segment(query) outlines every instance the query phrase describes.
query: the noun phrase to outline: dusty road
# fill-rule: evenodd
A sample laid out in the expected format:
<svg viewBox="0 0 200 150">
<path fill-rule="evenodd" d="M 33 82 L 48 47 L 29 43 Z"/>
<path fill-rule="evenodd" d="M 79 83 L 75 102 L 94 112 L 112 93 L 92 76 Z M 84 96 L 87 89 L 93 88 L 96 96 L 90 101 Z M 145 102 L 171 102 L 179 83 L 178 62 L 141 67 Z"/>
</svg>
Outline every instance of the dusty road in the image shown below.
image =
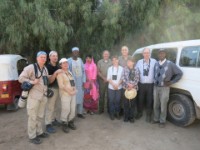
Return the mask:
<svg viewBox="0 0 200 150">
<path fill-rule="evenodd" d="M 200 121 L 196 121 L 192 126 L 185 128 L 177 127 L 172 124 L 168 122 L 166 128 L 162 129 L 158 127 L 158 125 L 147 124 L 143 118 L 133 124 L 129 123 L 125 123 L 121 120 L 116 120 L 112 121 L 108 118 L 107 114 L 99 115 L 87 115 L 85 120 L 76 119 L 76 124 L 78 129 L 76 131 L 72 131 L 68 134 L 63 133 L 61 129 L 57 127 L 57 133 L 53 134 L 47 139 L 45 139 L 41 145 L 35 145 L 28 142 L 27 133 L 27 118 L 25 109 L 14 112 L 8 112 L 0 108 L 0 150 L 67 150 L 200 150 Z"/>
</svg>

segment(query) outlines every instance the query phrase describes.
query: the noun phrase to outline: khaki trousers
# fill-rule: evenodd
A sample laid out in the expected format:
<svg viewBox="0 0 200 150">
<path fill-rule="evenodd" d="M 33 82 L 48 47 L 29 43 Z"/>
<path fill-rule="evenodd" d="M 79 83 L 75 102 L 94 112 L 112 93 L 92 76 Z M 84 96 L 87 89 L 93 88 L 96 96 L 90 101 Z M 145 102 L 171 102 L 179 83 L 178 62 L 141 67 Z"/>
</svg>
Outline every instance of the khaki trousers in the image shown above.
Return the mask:
<svg viewBox="0 0 200 150">
<path fill-rule="evenodd" d="M 61 96 L 61 118 L 60 120 L 64 122 L 68 122 L 74 119 L 75 118 L 76 108 L 76 95 L 72 96 L 69 96 L 64 94 L 62 95 Z"/>
<path fill-rule="evenodd" d="M 34 99 L 29 96 L 27 100 L 27 105 L 28 121 L 28 133 L 29 139 L 33 139 L 34 138 L 38 135 L 42 134 L 43 132 L 43 121 L 45 109 L 47 101 L 47 98 L 44 96 L 43 96 L 39 99 Z"/>
<path fill-rule="evenodd" d="M 57 106 L 58 107 L 57 105 L 59 100 L 59 89 L 57 88 L 51 88 L 54 93 L 54 95 L 50 98 L 48 98 L 46 109 L 45 116 L 45 124 L 47 125 L 52 123 L 56 117 L 56 113 L 58 112 Z"/>
</svg>

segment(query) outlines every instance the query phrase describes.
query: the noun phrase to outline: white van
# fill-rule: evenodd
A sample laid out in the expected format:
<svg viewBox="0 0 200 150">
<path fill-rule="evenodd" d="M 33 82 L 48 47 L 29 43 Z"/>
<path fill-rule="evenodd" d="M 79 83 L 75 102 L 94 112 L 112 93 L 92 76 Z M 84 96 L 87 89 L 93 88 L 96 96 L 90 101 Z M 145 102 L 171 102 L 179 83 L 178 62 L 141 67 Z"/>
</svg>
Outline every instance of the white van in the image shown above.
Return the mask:
<svg viewBox="0 0 200 150">
<path fill-rule="evenodd" d="M 172 85 L 170 89 L 170 99 L 168 105 L 168 113 L 167 117 L 169 121 L 179 126 L 187 126 L 193 123 L 196 118 L 200 120 L 200 39 L 196 40 L 184 41 L 176 42 L 164 43 L 147 46 L 146 47 L 150 48 L 151 53 L 151 57 L 156 59 L 157 61 L 158 59 L 158 50 L 161 49 L 165 49 L 167 52 L 167 59 L 171 60 L 173 62 L 178 66 L 180 67 L 183 72 L 183 76 L 181 80 L 178 82 Z M 138 49 L 133 53 L 133 57 L 137 60 L 136 61 L 143 58 L 142 53 L 142 52 L 144 48 L 145 47 Z"/>
</svg>

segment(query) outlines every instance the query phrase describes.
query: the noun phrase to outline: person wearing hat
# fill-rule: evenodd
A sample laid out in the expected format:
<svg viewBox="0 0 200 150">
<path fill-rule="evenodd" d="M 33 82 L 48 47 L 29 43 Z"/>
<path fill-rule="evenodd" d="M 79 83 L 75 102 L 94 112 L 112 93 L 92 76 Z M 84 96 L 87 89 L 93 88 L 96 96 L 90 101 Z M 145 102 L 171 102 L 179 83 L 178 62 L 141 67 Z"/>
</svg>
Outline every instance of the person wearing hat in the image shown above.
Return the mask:
<svg viewBox="0 0 200 150">
<path fill-rule="evenodd" d="M 79 56 L 79 48 L 77 47 L 73 47 L 72 50 L 72 57 L 71 57 L 68 59 L 69 69 L 73 76 L 75 81 L 75 85 L 77 90 L 76 96 L 77 112 L 77 117 L 78 117 L 84 120 L 85 116 L 83 116 L 83 100 L 84 96 L 83 85 L 86 81 L 86 77 L 85 73 L 84 66 L 82 59 Z"/>
<path fill-rule="evenodd" d="M 115 115 L 118 120 L 121 118 L 120 117 L 119 115 L 120 111 L 120 102 L 122 85 L 122 79 L 121 81 L 123 69 L 120 65 L 119 67 L 119 61 L 117 56 L 113 56 L 112 59 L 112 67 L 111 65 L 108 69 L 107 76 L 107 80 L 109 84 L 108 85 L 108 91 L 109 105 L 109 109 L 110 119 L 113 120 L 115 119 Z"/>
<path fill-rule="evenodd" d="M 31 143 L 38 144 L 42 143 L 41 138 L 45 138 L 49 135 L 43 131 L 43 127 L 42 126 L 47 100 L 47 94 L 46 96 L 48 82 L 51 83 L 54 81 L 59 71 L 54 72 L 54 74 L 50 76 L 49 76 L 47 68 L 45 66 L 47 56 L 46 52 L 42 51 L 38 51 L 37 56 L 36 61 L 37 59 L 36 67 L 37 71 L 37 75 L 36 76 L 34 64 L 31 64 L 24 68 L 18 79 L 20 83 L 27 82 L 28 82 L 33 85 L 29 92 L 27 100 L 27 104 L 28 122 L 28 135 Z"/>
<path fill-rule="evenodd" d="M 69 128 L 73 130 L 77 129 L 76 128 L 76 126 L 74 124 L 75 113 L 76 107 L 76 95 L 77 91 L 75 86 L 75 82 L 72 73 L 69 71 L 68 66 L 69 68 L 68 61 L 66 58 L 62 58 L 59 62 L 59 64 L 62 70 L 62 73 L 58 74 L 57 79 L 59 87 L 59 91 L 61 99 L 61 116 L 60 120 L 62 121 L 63 132 L 67 133 L 69 132 Z"/>
<path fill-rule="evenodd" d="M 160 49 L 158 55 L 159 61 L 157 61 L 154 67 L 154 119 L 153 123 L 159 123 L 159 125 L 161 128 L 165 127 L 167 112 L 167 104 L 169 99 L 170 85 L 171 85 L 179 81 L 181 78 L 183 74 L 179 67 L 177 66 L 172 62 L 166 59 L 166 52 L 164 49 Z"/>
<path fill-rule="evenodd" d="M 156 62 L 156 60 L 152 58 L 150 58 L 150 49 L 148 48 L 144 48 L 143 51 L 143 59 L 141 59 L 137 62 L 136 66 L 139 70 L 140 74 L 140 78 L 138 86 L 139 86 L 138 97 L 137 105 L 138 104 L 137 108 L 137 112 L 136 119 L 138 119 L 142 117 L 143 113 L 144 104 L 146 104 L 146 120 L 147 122 L 151 122 L 151 118 L 153 109 L 153 94 L 154 70 L 154 66 Z"/>
<path fill-rule="evenodd" d="M 126 122 L 130 121 L 132 124 L 134 121 L 134 111 L 136 102 L 135 98 L 136 96 L 136 92 L 138 89 L 139 76 L 139 72 L 138 68 L 135 68 L 135 62 L 133 58 L 131 57 L 132 58 L 128 58 L 127 63 L 127 67 L 125 67 L 122 76 L 122 80 L 123 94 L 124 110 L 124 122 Z M 131 91 L 133 92 L 128 92 Z"/>
<path fill-rule="evenodd" d="M 55 78 L 55 81 L 53 83 L 49 84 L 49 89 L 50 87 L 52 91 L 53 89 L 54 95 L 50 98 L 48 98 L 47 106 L 46 108 L 45 117 L 46 131 L 49 133 L 55 133 L 56 131 L 53 125 L 59 125 L 59 123 L 56 119 L 56 114 L 58 113 L 58 109 L 57 109 L 59 101 L 59 93 L 57 80 Z M 60 68 L 59 67 L 57 64 L 58 60 L 58 53 L 55 51 L 51 51 L 49 54 L 49 60 L 50 60 L 46 67 L 49 73 L 49 75 L 51 75 Z"/>
</svg>

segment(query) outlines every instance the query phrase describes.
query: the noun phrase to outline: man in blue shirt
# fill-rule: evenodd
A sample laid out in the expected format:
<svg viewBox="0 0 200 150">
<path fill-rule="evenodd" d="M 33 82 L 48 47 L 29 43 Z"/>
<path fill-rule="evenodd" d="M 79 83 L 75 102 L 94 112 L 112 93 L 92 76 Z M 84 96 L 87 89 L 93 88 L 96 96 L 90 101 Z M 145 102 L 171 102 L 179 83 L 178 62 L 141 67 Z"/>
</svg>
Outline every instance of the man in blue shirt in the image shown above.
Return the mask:
<svg viewBox="0 0 200 150">
<path fill-rule="evenodd" d="M 151 117 L 153 106 L 153 92 L 154 74 L 154 66 L 157 60 L 150 58 L 150 49 L 148 48 L 144 48 L 143 53 L 143 57 L 145 57 L 137 62 L 136 66 L 139 70 L 140 74 L 139 86 L 138 101 L 138 109 L 137 107 L 138 112 L 136 118 L 137 119 L 141 118 L 143 114 L 144 103 L 146 103 L 146 121 L 149 122 L 151 121 Z"/>
</svg>

